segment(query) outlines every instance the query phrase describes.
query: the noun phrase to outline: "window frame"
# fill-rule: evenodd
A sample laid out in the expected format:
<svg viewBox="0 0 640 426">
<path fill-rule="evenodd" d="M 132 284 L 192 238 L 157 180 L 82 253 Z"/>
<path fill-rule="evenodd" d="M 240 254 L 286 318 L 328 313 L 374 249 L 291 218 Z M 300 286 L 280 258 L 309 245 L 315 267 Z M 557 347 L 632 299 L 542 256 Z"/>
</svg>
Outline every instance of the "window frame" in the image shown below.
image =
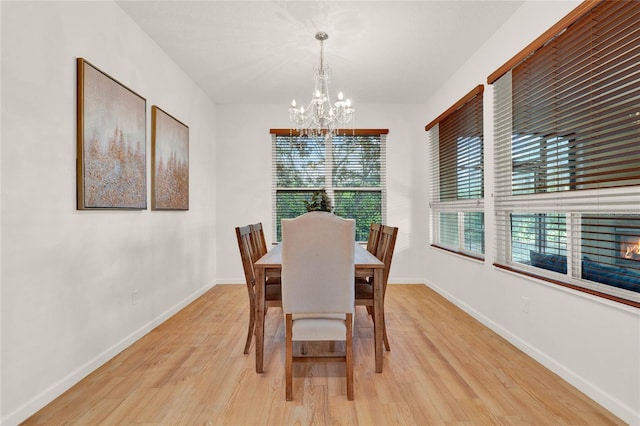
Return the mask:
<svg viewBox="0 0 640 426">
<path fill-rule="evenodd" d="M 333 138 L 321 136 L 324 140 L 324 185 L 308 187 L 279 187 L 276 154 L 276 144 L 279 137 L 302 138 L 312 138 L 301 134 L 297 131 L 292 129 L 271 129 L 272 141 L 272 226 L 274 241 L 279 241 L 278 204 L 277 198 L 279 193 L 290 191 L 297 191 L 310 193 L 324 189 L 331 200 L 335 211 L 336 205 L 336 194 L 341 192 L 380 193 L 380 215 L 381 223 L 386 223 L 387 198 L 386 179 L 386 148 L 388 129 L 340 129 L 336 131 L 336 136 L 342 138 L 369 136 L 375 136 L 380 138 L 380 184 L 375 186 L 338 186 L 333 183 Z M 366 224 L 367 235 L 370 224 Z M 306 212 L 301 208 L 301 213 Z M 356 241 L 362 243 L 367 241 Z M 365 225 L 361 225 L 363 230 Z"/>
<path fill-rule="evenodd" d="M 496 241 L 494 266 L 635 307 L 640 307 L 640 292 L 584 278 L 585 253 L 603 258 L 608 249 L 596 245 L 613 242 L 617 236 L 614 229 L 627 223 L 640 230 L 640 185 L 637 174 L 627 172 L 640 164 L 624 157 L 622 161 L 609 160 L 610 154 L 593 155 L 596 151 L 638 152 L 620 146 L 633 146 L 639 139 L 629 122 L 621 128 L 619 117 L 597 121 L 600 128 L 610 132 L 615 136 L 602 139 L 592 138 L 590 131 L 579 127 L 580 139 L 576 141 L 563 130 L 568 126 L 569 114 L 556 113 L 550 120 L 548 137 L 536 126 L 542 144 L 547 144 L 567 140 L 566 171 L 562 172 L 560 165 L 550 173 L 556 173 L 557 182 L 551 183 L 549 178 L 540 175 L 544 167 L 534 168 L 532 181 L 540 180 L 529 187 L 529 193 L 516 193 L 515 177 L 518 171 L 513 151 L 517 132 L 522 132 L 521 125 L 517 121 L 522 113 L 518 108 L 526 106 L 534 112 L 548 114 L 548 110 L 536 110 L 534 105 L 520 102 L 515 105 L 511 98 L 524 96 L 521 92 L 515 93 L 512 70 L 536 55 L 539 49 L 553 49 L 553 43 L 566 43 L 565 37 L 571 37 L 570 26 L 580 21 L 575 28 L 594 37 L 584 37 L 585 43 L 579 48 L 587 50 L 601 41 L 595 38 L 605 29 L 590 30 L 592 16 L 627 13 L 615 8 L 633 7 L 636 17 L 639 13 L 636 6 L 596 1 L 582 4 L 486 79 L 493 86 L 494 100 L 495 219 Z M 513 260 L 512 215 L 525 214 L 542 215 L 551 214 L 565 215 L 566 273 L 551 271 Z M 599 78 L 619 78 L 640 81 L 637 69 L 624 73 L 618 70 L 613 71 L 619 62 L 628 59 L 615 57 L 603 67 L 601 58 L 598 67 Z M 574 84 L 600 94 L 596 106 L 603 109 L 610 99 L 599 92 L 598 80 L 585 78 Z M 615 95 L 623 99 L 636 99 L 638 94 L 633 83 Z M 629 274 L 633 277 L 640 271 L 640 265 L 633 264 L 622 268 L 623 272 L 616 272 L 620 277 Z M 560 90 L 553 84 L 547 84 L 544 92 L 537 91 L 535 96 L 552 98 L 554 90 Z M 595 233 L 589 227 L 611 232 L 608 236 L 584 236 Z M 631 29 L 620 32 L 625 37 L 637 34 L 637 23 Z M 615 259 L 598 263 L 602 266 L 615 265 Z M 561 61 L 553 64 L 559 68 L 571 66 Z M 588 63 L 595 63 L 599 58 L 588 56 Z M 582 179 L 589 174 L 597 176 L 596 180 Z M 607 172 L 598 162 L 611 167 Z M 566 103 L 559 106 L 565 108 L 574 104 Z M 607 28 L 605 19 L 601 19 L 603 28 Z M 625 184 L 611 183 L 618 179 Z M 555 81 L 555 74 L 549 81 Z M 610 130 L 619 127 L 624 130 Z M 557 162 L 560 154 L 555 154 Z M 600 221 L 608 224 L 601 226 Z"/>
<path fill-rule="evenodd" d="M 483 99 L 484 85 L 477 86 L 434 120 L 425 126 L 428 137 L 431 174 L 430 188 L 431 198 L 429 203 L 430 219 L 430 239 L 431 246 L 474 259 L 484 261 L 486 245 L 484 201 L 484 153 L 483 120 Z M 462 193 L 472 194 L 472 185 L 460 185 L 459 176 L 460 147 L 452 144 L 450 148 L 455 148 L 455 164 L 449 160 L 446 164 L 441 155 L 440 132 L 440 124 L 449 119 L 454 119 L 457 115 L 466 113 L 465 108 L 471 108 L 475 106 L 474 102 L 479 102 L 479 111 L 474 111 L 479 124 L 475 129 L 480 135 L 468 136 L 456 136 L 457 140 L 461 137 L 469 139 L 479 137 L 479 162 L 481 181 L 479 186 L 480 196 L 461 196 Z M 482 237 L 480 243 L 482 251 L 476 251 L 468 248 L 471 243 L 466 238 L 468 231 L 465 225 L 465 219 L 476 213 L 481 214 L 483 224 L 481 228 Z M 447 199 L 442 201 L 441 172 L 445 168 L 455 173 L 455 184 L 446 184 Z M 443 235 L 441 227 L 446 225 L 445 218 L 448 215 L 454 216 L 455 232 L 450 235 Z M 451 128 L 453 134 L 464 133 L 463 129 L 459 129 L 454 124 Z M 463 148 L 473 149 L 473 140 L 464 144 Z M 452 243 L 446 241 L 448 236 L 458 241 Z"/>
</svg>

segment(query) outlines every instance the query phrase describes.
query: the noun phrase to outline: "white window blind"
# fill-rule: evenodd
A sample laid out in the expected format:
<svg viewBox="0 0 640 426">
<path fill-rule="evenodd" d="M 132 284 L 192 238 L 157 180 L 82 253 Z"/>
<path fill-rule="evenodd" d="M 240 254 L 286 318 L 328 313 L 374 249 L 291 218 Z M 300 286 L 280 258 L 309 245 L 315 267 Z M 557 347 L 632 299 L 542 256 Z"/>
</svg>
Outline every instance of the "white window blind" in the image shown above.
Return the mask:
<svg viewBox="0 0 640 426">
<path fill-rule="evenodd" d="M 640 2 L 605 2 L 599 3 L 573 21 L 494 83 L 495 190 L 496 222 L 496 264 L 586 291 L 633 304 L 640 302 Z"/>
<path fill-rule="evenodd" d="M 335 215 L 356 220 L 356 241 L 367 241 L 370 223 L 384 223 L 386 219 L 386 129 L 361 129 L 330 137 L 313 137 L 293 135 L 288 131 L 272 131 L 273 192 L 272 197 L 273 215 L 273 228 L 278 242 L 281 238 L 281 219 L 295 217 L 306 212 L 304 201 L 309 199 L 314 191 L 325 189 L 331 199 Z"/>
<path fill-rule="evenodd" d="M 430 161 L 431 198 L 430 202 L 431 240 L 433 245 L 446 249 L 479 258 L 484 258 L 485 245 L 484 224 L 484 173 L 483 128 L 483 88 L 481 84 L 426 127 L 428 134 Z"/>
</svg>

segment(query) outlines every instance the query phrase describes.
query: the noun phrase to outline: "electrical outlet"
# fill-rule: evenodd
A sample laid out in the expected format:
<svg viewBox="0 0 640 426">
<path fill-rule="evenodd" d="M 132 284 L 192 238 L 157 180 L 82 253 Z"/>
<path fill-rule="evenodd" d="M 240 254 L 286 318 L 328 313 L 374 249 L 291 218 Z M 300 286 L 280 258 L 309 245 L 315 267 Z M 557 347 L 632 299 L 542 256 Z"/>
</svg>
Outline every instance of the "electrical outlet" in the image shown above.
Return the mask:
<svg viewBox="0 0 640 426">
<path fill-rule="evenodd" d="M 137 305 L 138 301 L 138 290 L 133 290 L 131 294 L 131 302 L 133 306 Z"/>
<path fill-rule="evenodd" d="M 522 312 L 526 314 L 530 313 L 529 312 L 529 301 L 528 297 L 524 297 L 524 295 L 521 299 L 522 308 Z"/>
</svg>

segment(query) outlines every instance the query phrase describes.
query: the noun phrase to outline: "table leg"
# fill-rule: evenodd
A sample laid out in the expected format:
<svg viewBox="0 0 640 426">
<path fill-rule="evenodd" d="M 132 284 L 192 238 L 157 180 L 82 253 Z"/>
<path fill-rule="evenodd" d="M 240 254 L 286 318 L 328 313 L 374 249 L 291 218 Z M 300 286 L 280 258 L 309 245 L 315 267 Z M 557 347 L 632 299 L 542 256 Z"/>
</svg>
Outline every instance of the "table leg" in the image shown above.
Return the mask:
<svg viewBox="0 0 640 426">
<path fill-rule="evenodd" d="M 255 280 L 256 308 L 255 339 L 256 373 L 263 373 L 264 334 L 265 300 L 265 268 L 255 268 Z"/>
<path fill-rule="evenodd" d="M 383 353 L 382 349 L 383 345 L 383 328 L 384 310 L 383 275 L 383 270 L 377 267 L 374 271 L 374 320 L 375 360 L 376 372 L 381 373 L 383 366 Z"/>
</svg>

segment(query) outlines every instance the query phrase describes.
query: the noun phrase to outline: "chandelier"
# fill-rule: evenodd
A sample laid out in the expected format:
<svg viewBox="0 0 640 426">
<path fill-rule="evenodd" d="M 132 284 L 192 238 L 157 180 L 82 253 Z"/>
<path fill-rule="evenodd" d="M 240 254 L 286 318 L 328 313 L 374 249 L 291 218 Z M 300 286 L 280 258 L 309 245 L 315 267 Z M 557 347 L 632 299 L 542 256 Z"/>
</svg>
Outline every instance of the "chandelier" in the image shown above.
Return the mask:
<svg viewBox="0 0 640 426">
<path fill-rule="evenodd" d="M 351 122 L 353 118 L 355 110 L 351 105 L 349 98 L 345 100 L 342 92 L 338 92 L 338 100 L 332 105 L 329 96 L 328 84 L 330 69 L 324 65 L 323 56 L 323 42 L 328 39 L 328 34 L 324 32 L 317 32 L 315 38 L 320 41 L 320 63 L 319 68 L 315 68 L 315 89 L 311 100 L 306 108 L 303 106 L 298 107 L 294 98 L 289 109 L 291 122 L 298 131 L 300 135 L 306 135 L 315 137 L 325 133 L 327 137 L 335 135 L 337 131 L 337 126 L 342 126 Z"/>
</svg>

